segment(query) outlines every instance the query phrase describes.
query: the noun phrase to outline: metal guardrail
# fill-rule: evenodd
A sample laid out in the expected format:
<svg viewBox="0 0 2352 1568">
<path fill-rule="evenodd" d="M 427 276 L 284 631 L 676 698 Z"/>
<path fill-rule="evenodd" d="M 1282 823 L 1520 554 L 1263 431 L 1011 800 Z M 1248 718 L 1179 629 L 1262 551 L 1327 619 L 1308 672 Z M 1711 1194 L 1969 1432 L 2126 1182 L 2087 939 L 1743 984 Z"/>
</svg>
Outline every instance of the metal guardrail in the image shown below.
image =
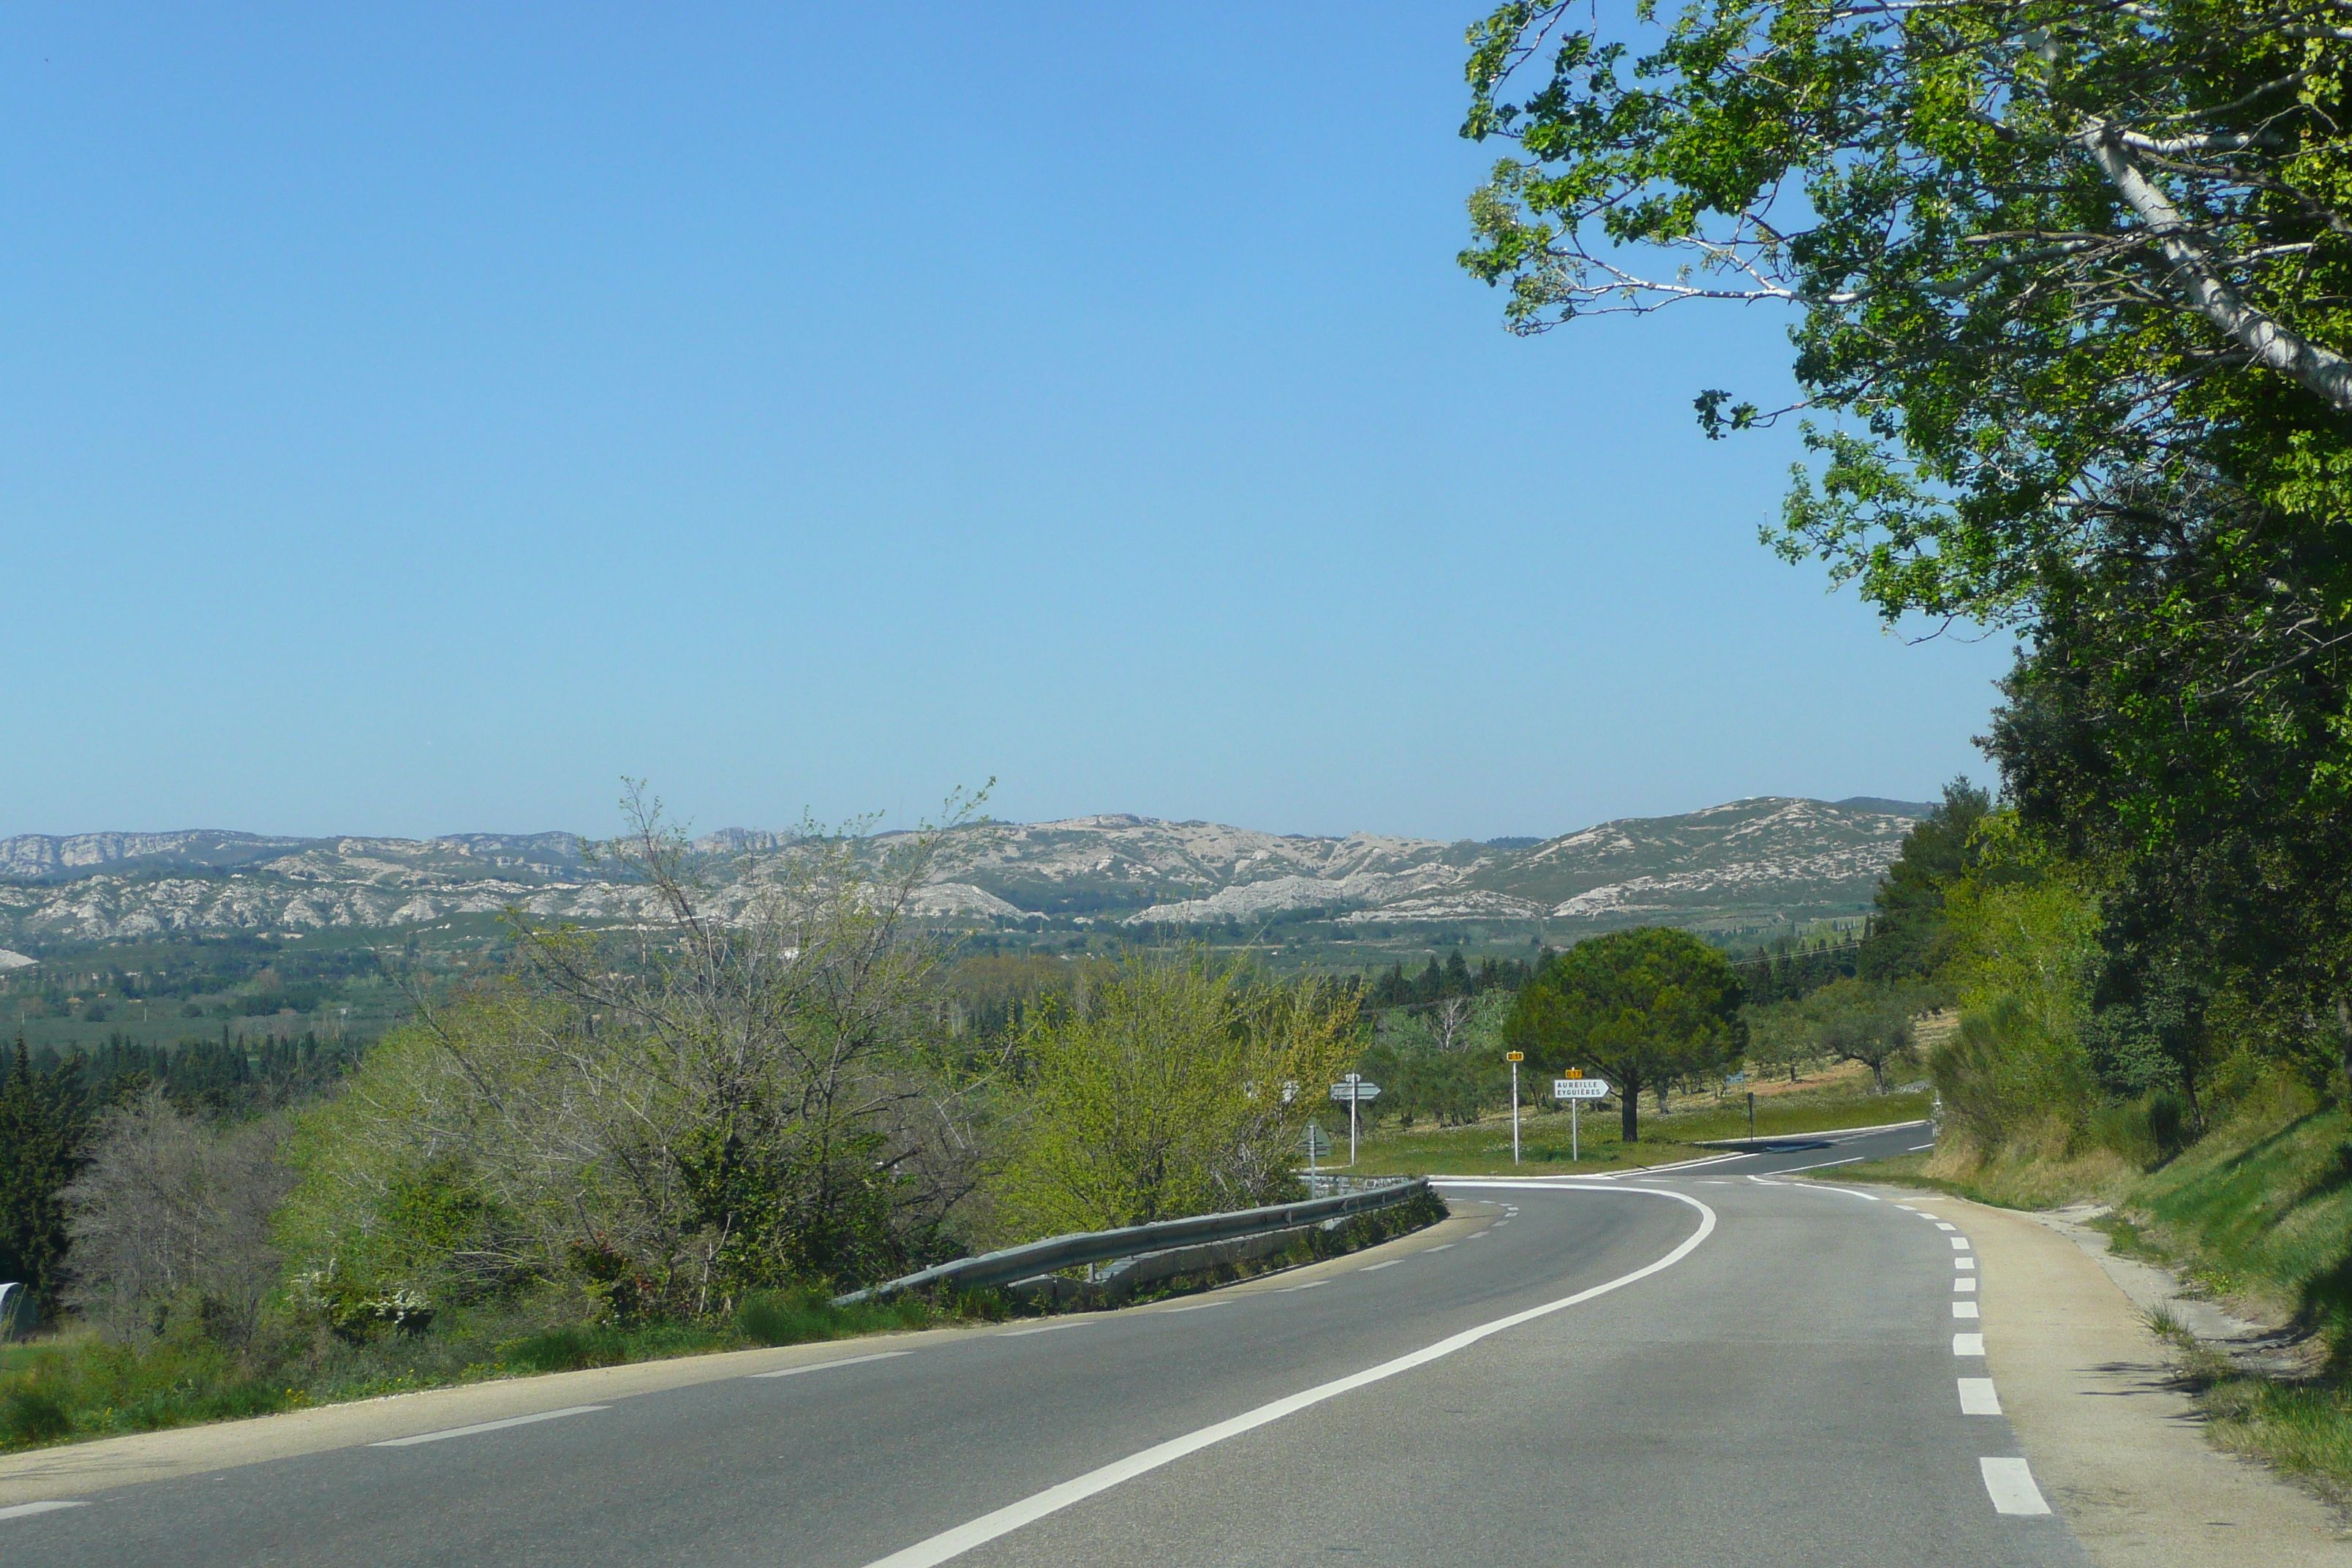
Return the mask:
<svg viewBox="0 0 2352 1568">
<path fill-rule="evenodd" d="M 1402 1203 L 1430 1189 L 1426 1179 L 1415 1177 L 1343 1194 L 1242 1211 L 1176 1219 L 1107 1231 L 1066 1235 L 943 1264 L 835 1298 L 835 1305 L 848 1305 L 907 1289 L 948 1283 L 970 1287 L 1004 1284 L 1084 1265 L 1101 1263 L 1180 1247 L 1235 1239 L 1370 1212 Z"/>
</svg>

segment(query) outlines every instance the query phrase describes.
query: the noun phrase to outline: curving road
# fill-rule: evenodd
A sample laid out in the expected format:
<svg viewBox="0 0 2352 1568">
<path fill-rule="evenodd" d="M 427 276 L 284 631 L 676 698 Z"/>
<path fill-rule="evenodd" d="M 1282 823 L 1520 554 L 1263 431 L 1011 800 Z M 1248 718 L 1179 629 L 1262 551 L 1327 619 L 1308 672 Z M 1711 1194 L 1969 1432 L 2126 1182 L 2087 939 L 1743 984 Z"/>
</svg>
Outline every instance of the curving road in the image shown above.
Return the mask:
<svg viewBox="0 0 2352 1568">
<path fill-rule="evenodd" d="M 1489 1564 L 2081 1564 L 2081 1551 L 2042 1501 L 1969 1344 L 1973 1258 L 1964 1235 L 1888 1197 L 1775 1179 L 1775 1173 L 1897 1152 L 1927 1141 L 1917 1126 L 1822 1139 L 1614 1181 L 1468 1179 L 1444 1186 L 1457 1215 L 1433 1233 L 1202 1297 L 1112 1313 L 821 1347 L 778 1369 L 453 1435 L 435 1432 L 85 1495 L 66 1507 L 0 1509 L 0 1559 L 44 1564 L 558 1564 L 966 1565 Z"/>
</svg>

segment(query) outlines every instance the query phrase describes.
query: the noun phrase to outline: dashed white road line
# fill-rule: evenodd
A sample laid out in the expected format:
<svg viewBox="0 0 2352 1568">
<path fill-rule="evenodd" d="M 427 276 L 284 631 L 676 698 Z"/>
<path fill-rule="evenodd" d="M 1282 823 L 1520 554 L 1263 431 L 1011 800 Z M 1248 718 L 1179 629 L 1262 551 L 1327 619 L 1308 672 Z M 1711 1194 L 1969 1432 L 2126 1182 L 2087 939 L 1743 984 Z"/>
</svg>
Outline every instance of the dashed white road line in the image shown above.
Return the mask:
<svg viewBox="0 0 2352 1568">
<path fill-rule="evenodd" d="M 1992 1379 L 1963 1377 L 1957 1380 L 1958 1391 L 1961 1410 L 1964 1415 L 1999 1415 L 2002 1413 Z"/>
<path fill-rule="evenodd" d="M 1925 1152 L 1935 1148 L 1935 1144 L 1931 1142 L 1927 1144 L 1913 1146 L 1906 1149 L 1906 1152 Z"/>
<path fill-rule="evenodd" d="M 1983 1335 L 1979 1332 L 1962 1332 L 1954 1334 L 1952 1343 L 1953 1354 L 1958 1357 L 1983 1357 L 1986 1353 Z"/>
<path fill-rule="evenodd" d="M 1958 1228 L 1956 1225 L 1948 1222 L 1939 1220 L 1935 1222 L 1937 1229 L 1948 1232 L 1956 1232 Z"/>
<path fill-rule="evenodd" d="M 1953 1300 L 1952 1305 L 1952 1315 L 1955 1319 L 1965 1320 L 1980 1319 L 1981 1315 L 1978 1302 L 1972 1300 Z"/>
<path fill-rule="evenodd" d="M 0 1520 L 36 1515 L 47 1512 L 87 1506 L 86 1502 L 71 1500 L 40 1500 L 0 1508 Z"/>
<path fill-rule="evenodd" d="M 789 1377 L 835 1368 L 895 1358 L 911 1353 L 905 1351 L 891 1351 L 837 1359 L 749 1375 L 753 1378 L 769 1379 Z"/>
<path fill-rule="evenodd" d="M 1789 1184 L 1784 1183 L 1769 1181 L 1760 1176 L 1750 1174 L 1746 1179 L 1749 1182 L 1769 1186 L 1780 1186 Z"/>
<path fill-rule="evenodd" d="M 1975 1292 L 1978 1289 L 1978 1279 L 1972 1275 L 1961 1275 L 1955 1278 L 1953 1289 L 1957 1292 Z"/>
<path fill-rule="evenodd" d="M 1089 1319 L 1070 1319 L 1036 1327 L 1005 1331 L 994 1337 L 1026 1337 L 1081 1326 L 1089 1326 Z"/>
<path fill-rule="evenodd" d="M 1293 1293 L 1321 1287 L 1329 1283 L 1328 1279 L 1318 1279 L 1288 1287 L 1281 1288 L 1271 1293 Z"/>
<path fill-rule="evenodd" d="M 1163 1308 L 1159 1310 L 1163 1313 L 1187 1312 L 1228 1305 L 1229 1301 L 1216 1300 L 1192 1303 Z M 1385 1267 L 1388 1265 L 1375 1265 L 1374 1267 Z"/>
<path fill-rule="evenodd" d="M 1967 1237 L 1955 1235 L 1948 1238 L 1955 1251 L 1966 1251 L 1969 1249 L 1970 1244 Z"/>
<path fill-rule="evenodd" d="M 1456 1244 L 1450 1243 L 1434 1246 L 1422 1249 L 1425 1253 L 1433 1253 L 1449 1249 Z"/>
<path fill-rule="evenodd" d="M 2027 1460 L 2021 1458 L 1982 1458 L 1979 1462 L 1984 1483 L 1997 1512 L 2006 1515 L 2048 1515 L 2052 1511 L 2032 1479 Z"/>
<path fill-rule="evenodd" d="M 1394 1258 L 1366 1266 L 1358 1271 L 1366 1272 L 1375 1271 L 1394 1266 L 1403 1260 L 1400 1258 Z"/>
<path fill-rule="evenodd" d="M 1464 1238 L 1466 1240 L 1472 1240 L 1484 1238 L 1489 1232 L 1483 1230 Z"/>
<path fill-rule="evenodd" d="M 1955 1258 L 1954 1262 L 1956 1268 L 1961 1270 L 1974 1270 L 1977 1267 L 1975 1258 L 1968 1256 Z"/>
<path fill-rule="evenodd" d="M 596 1412 L 611 1408 L 604 1404 L 569 1407 L 372 1443 L 373 1447 L 395 1447 L 419 1445 Z"/>
</svg>

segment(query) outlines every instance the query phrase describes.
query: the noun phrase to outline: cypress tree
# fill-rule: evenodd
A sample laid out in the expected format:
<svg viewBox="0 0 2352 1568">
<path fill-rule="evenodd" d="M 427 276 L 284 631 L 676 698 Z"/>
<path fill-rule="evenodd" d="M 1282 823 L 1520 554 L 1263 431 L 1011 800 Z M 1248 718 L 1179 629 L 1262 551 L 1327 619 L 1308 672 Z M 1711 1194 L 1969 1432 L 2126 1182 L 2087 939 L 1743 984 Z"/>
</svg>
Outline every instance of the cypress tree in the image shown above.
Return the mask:
<svg viewBox="0 0 2352 1568">
<path fill-rule="evenodd" d="M 45 1317 L 53 1314 L 68 1240 L 61 1194 L 79 1167 L 80 1117 L 73 1094 L 55 1074 L 45 1083 L 36 1079 L 24 1037 L 16 1039 L 13 1069 L 0 1089 L 0 1280 L 19 1282 Z"/>
</svg>

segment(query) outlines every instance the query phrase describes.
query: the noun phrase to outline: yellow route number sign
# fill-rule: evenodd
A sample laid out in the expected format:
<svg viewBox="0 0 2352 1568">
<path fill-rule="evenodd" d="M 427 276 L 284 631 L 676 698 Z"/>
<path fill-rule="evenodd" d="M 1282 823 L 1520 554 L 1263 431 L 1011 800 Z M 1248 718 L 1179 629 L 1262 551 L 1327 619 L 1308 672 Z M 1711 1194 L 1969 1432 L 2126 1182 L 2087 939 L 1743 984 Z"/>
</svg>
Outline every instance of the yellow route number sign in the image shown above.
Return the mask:
<svg viewBox="0 0 2352 1568">
<path fill-rule="evenodd" d="M 1514 1050 L 1507 1053 L 1506 1060 L 1514 1063 L 1521 1062 L 1525 1059 L 1523 1052 Z"/>
</svg>

